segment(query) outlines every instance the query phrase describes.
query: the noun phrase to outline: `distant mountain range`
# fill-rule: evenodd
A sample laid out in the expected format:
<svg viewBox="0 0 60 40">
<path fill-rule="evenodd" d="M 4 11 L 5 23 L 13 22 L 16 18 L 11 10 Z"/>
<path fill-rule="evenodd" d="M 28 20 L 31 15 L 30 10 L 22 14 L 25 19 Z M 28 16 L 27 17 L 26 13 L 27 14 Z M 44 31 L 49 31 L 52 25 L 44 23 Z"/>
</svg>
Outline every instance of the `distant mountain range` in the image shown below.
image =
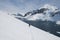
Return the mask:
<svg viewBox="0 0 60 40">
<path fill-rule="evenodd" d="M 31 11 L 32 12 L 27 12 L 24 16 L 18 13 L 14 15 L 16 16 L 14 17 L 20 18 L 21 18 L 21 17 L 26 19 L 29 20 L 33 21 L 38 20 L 42 20 L 55 21 L 59 21 L 60 20 L 59 16 L 60 18 L 60 11 L 57 7 L 49 5 L 50 4 L 47 4 L 45 5 L 39 9 Z"/>
</svg>

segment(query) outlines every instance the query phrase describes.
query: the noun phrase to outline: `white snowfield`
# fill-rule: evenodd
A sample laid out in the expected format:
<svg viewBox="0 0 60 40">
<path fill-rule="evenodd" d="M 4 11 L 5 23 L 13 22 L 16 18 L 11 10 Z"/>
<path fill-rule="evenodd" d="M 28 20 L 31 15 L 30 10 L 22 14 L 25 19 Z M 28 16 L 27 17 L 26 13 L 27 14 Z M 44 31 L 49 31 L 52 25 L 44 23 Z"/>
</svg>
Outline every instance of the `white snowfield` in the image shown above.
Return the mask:
<svg viewBox="0 0 60 40">
<path fill-rule="evenodd" d="M 4 14 L 0 14 L 0 40 L 60 40 L 60 37 L 55 36 L 49 33 L 34 27 L 35 26 L 30 26 L 30 28 L 28 24 L 23 22 L 23 21 L 16 19 L 8 15 Z"/>
</svg>

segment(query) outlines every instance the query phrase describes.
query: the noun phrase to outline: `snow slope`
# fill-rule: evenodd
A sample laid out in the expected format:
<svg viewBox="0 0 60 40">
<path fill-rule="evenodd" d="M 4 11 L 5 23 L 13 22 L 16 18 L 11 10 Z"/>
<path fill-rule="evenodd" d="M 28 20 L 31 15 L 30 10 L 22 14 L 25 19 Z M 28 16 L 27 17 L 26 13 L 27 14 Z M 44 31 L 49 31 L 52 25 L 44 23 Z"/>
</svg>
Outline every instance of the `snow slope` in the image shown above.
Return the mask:
<svg viewBox="0 0 60 40">
<path fill-rule="evenodd" d="M 54 35 L 44 31 L 39 29 L 32 26 L 30 26 L 31 34 L 32 32 L 33 38 L 35 40 L 60 40 L 60 37 L 58 37 Z"/>
<path fill-rule="evenodd" d="M 30 26 L 30 29 L 28 24 L 23 22 L 23 21 L 16 19 L 6 14 L 0 14 L 0 40 L 60 40 L 60 37 L 55 36 L 46 32 L 32 26 Z"/>
<path fill-rule="evenodd" d="M 30 35 L 28 24 L 25 23 L 10 16 L 5 14 L 0 14 L 0 40 L 31 40 L 31 33 Z"/>
</svg>

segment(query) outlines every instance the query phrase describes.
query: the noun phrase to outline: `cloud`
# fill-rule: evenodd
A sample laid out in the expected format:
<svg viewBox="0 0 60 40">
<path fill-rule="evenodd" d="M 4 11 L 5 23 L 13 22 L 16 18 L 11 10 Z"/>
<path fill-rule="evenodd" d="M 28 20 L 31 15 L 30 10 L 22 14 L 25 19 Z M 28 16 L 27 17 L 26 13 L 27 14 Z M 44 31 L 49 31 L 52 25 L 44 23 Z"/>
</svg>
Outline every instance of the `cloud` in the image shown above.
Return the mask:
<svg viewBox="0 0 60 40">
<path fill-rule="evenodd" d="M 55 23 L 60 25 L 60 21 L 58 21 Z"/>
<path fill-rule="evenodd" d="M 60 3 L 60 2 L 53 0 L 54 1 L 50 0 L 45 0 L 47 1 L 43 0 L 0 0 L 0 10 L 5 11 L 7 11 L 9 13 L 15 13 L 20 12 L 22 14 L 32 10 L 38 9 L 39 8 L 43 5 L 47 3 L 53 4 L 54 5 L 55 4 L 59 4 Z M 56 3 L 54 3 L 54 2 L 55 2 Z M 58 6 L 60 7 L 59 5 Z"/>
<path fill-rule="evenodd" d="M 15 13 L 20 11 L 18 7 L 14 6 L 10 1 L 11 0 L 7 0 L 3 1 L 5 0 L 0 0 L 0 11 L 5 11 L 9 13 Z"/>
</svg>

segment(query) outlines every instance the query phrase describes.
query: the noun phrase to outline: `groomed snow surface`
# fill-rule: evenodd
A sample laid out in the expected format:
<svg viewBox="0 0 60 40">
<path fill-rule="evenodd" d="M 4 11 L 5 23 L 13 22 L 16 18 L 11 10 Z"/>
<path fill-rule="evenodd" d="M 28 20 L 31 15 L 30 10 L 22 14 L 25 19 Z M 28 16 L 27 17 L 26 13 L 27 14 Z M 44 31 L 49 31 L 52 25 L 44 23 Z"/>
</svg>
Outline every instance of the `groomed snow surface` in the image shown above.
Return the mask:
<svg viewBox="0 0 60 40">
<path fill-rule="evenodd" d="M 28 24 L 23 22 L 23 21 L 16 19 L 6 14 L 0 14 L 0 40 L 60 40 L 60 37 L 58 37 L 49 33 L 34 27 L 35 26 L 30 26 L 30 28 Z"/>
</svg>

